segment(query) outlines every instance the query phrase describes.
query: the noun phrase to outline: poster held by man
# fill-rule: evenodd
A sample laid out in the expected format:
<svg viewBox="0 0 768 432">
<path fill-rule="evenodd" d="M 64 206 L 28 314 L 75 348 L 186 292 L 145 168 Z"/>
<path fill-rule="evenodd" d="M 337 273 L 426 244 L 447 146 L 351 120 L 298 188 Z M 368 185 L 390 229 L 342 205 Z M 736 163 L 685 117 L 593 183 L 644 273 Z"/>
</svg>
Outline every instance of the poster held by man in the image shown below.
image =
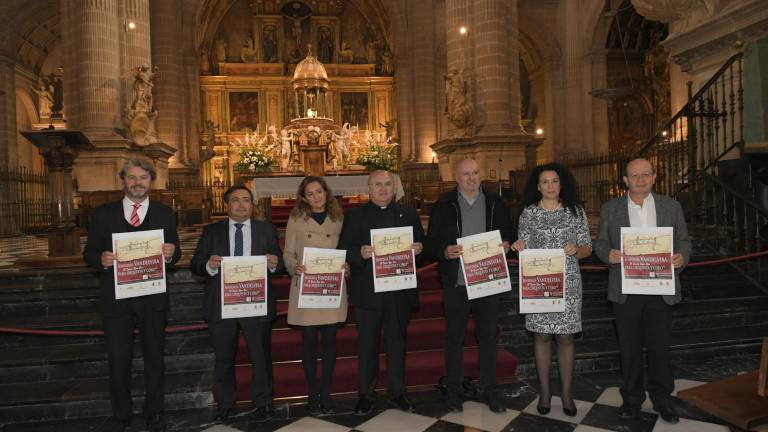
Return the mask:
<svg viewBox="0 0 768 432">
<path fill-rule="evenodd" d="M 163 256 L 162 246 L 164 242 L 164 230 L 156 230 L 116 233 L 112 234 L 113 251 L 115 255 L 114 270 L 115 299 L 121 299 L 144 296 L 166 292 L 165 267 L 165 260 Z"/>
<path fill-rule="evenodd" d="M 221 262 L 222 275 L 221 282 L 221 311 L 222 319 L 266 316 L 268 311 L 266 286 L 267 282 L 267 257 L 263 255 L 255 256 L 223 256 Z"/>
<path fill-rule="evenodd" d="M 672 262 L 674 233 L 672 227 L 659 227 L 655 228 L 639 227 L 621 227 L 621 246 L 622 256 L 621 260 L 622 294 L 659 295 L 675 295 L 675 285 L 674 270 Z"/>
<path fill-rule="evenodd" d="M 413 227 L 395 227 L 370 230 L 371 236 L 371 245 L 375 248 L 372 256 L 373 264 L 374 292 L 383 292 L 417 288 L 415 254 L 412 248 L 413 240 Z"/>
<path fill-rule="evenodd" d="M 463 253 L 460 257 L 461 268 L 465 279 L 468 299 L 474 299 L 511 291 L 511 283 L 505 255 L 499 229 L 456 239 L 458 245 L 462 246 Z"/>
</svg>

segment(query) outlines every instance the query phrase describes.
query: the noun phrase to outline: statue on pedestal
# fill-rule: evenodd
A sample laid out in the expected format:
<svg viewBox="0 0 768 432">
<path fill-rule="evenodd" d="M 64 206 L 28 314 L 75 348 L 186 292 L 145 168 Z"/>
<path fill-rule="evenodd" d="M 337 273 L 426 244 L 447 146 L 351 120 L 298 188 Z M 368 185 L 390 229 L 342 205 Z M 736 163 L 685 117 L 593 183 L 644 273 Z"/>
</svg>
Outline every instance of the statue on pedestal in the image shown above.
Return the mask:
<svg viewBox="0 0 768 432">
<path fill-rule="evenodd" d="M 254 45 L 254 42 L 252 38 L 245 38 L 242 45 L 240 57 L 243 63 L 256 63 L 258 60 L 257 51 Z"/>
<path fill-rule="evenodd" d="M 262 42 L 263 62 L 268 63 L 273 63 L 277 61 L 277 48 L 276 29 L 274 25 L 268 25 L 263 28 L 262 35 Z"/>
<path fill-rule="evenodd" d="M 353 61 L 354 55 L 352 50 L 349 45 L 346 41 L 341 41 L 341 48 L 339 54 L 340 62 L 344 64 L 351 64 Z"/>
<path fill-rule="evenodd" d="M 211 67 L 209 57 L 209 53 L 207 49 L 202 49 L 200 53 L 200 71 L 202 75 L 207 75 L 211 73 Z"/>
<path fill-rule="evenodd" d="M 142 65 L 136 68 L 133 85 L 134 95 L 133 101 L 126 113 L 126 122 L 129 136 L 137 145 L 144 146 L 159 142 L 156 130 L 156 124 L 157 112 L 154 106 L 153 99 L 153 89 L 157 68 L 151 68 L 150 66 Z"/>
<path fill-rule="evenodd" d="M 383 51 L 381 57 L 381 62 L 380 73 L 383 75 L 394 75 L 394 63 L 393 65 L 394 58 L 393 54 L 389 47 L 390 46 L 386 46 Z"/>
<path fill-rule="evenodd" d="M 217 63 L 221 63 L 226 62 L 227 58 L 227 43 L 221 36 L 215 41 L 214 46 L 215 60 Z"/>
<path fill-rule="evenodd" d="M 460 71 L 452 67 L 445 76 L 446 89 L 445 89 L 447 102 L 446 109 L 450 122 L 458 129 L 466 133 L 466 129 L 472 124 L 472 106 L 468 99 L 467 82 L 466 77 L 467 73 L 465 69 Z"/>
<path fill-rule="evenodd" d="M 318 60 L 322 63 L 333 63 L 334 42 L 330 27 L 322 26 L 318 28 Z"/>
<path fill-rule="evenodd" d="M 40 119 L 46 119 L 51 118 L 53 105 L 54 105 L 54 99 L 53 94 L 48 86 L 44 85 L 40 85 L 39 89 L 34 87 L 30 88 L 37 94 L 39 98 L 38 103 L 38 111 Z"/>
<path fill-rule="evenodd" d="M 351 132 L 349 123 L 345 123 L 339 133 L 332 132 L 330 137 L 331 143 L 328 154 L 328 163 L 331 163 L 335 171 L 348 165 L 350 157 L 349 144 L 351 140 Z"/>
<path fill-rule="evenodd" d="M 293 151 L 293 140 L 290 133 L 289 133 L 288 129 L 282 129 L 280 139 L 281 146 L 280 147 L 280 165 L 282 170 L 286 172 L 291 162 Z"/>
</svg>

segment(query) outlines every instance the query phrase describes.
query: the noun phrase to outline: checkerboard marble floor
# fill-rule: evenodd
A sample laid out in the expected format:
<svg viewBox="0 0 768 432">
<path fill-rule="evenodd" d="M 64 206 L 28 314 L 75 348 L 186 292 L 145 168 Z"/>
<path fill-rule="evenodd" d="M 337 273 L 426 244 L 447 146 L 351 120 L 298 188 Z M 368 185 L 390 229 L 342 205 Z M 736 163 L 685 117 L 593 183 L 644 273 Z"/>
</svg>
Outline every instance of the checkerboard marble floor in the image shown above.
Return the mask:
<svg viewBox="0 0 768 432">
<path fill-rule="evenodd" d="M 676 399 L 675 404 L 681 418 L 679 423 L 674 425 L 663 422 L 652 409 L 649 400 L 644 404 L 639 418 L 627 421 L 619 420 L 616 411 L 622 400 L 616 386 L 603 387 L 598 383 L 582 377 L 577 384 L 576 397 L 577 417 L 564 416 L 560 398 L 554 395 L 551 401 L 552 410 L 544 417 L 537 412 L 537 390 L 524 381 L 502 386 L 504 402 L 508 408 L 504 414 L 493 414 L 485 405 L 474 401 L 465 401 L 462 414 L 449 414 L 439 401 L 439 394 L 435 391 L 421 392 L 411 395 L 417 405 L 417 413 L 407 413 L 386 406 L 386 401 L 380 399 L 375 414 L 365 417 L 357 417 L 349 413 L 320 418 L 306 417 L 277 419 L 284 415 L 279 408 L 275 420 L 264 423 L 249 423 L 247 413 L 230 420 L 227 425 L 218 424 L 200 425 L 202 431 L 209 432 L 265 431 L 294 432 L 381 432 L 385 431 L 408 432 L 495 432 L 508 431 L 527 432 L 554 431 L 596 432 L 607 431 L 654 432 L 726 432 L 730 430 L 710 416 Z M 699 385 L 704 382 L 680 379 L 676 381 L 676 390 L 680 390 Z M 342 409 L 351 407 L 355 400 L 350 399 Z"/>
</svg>

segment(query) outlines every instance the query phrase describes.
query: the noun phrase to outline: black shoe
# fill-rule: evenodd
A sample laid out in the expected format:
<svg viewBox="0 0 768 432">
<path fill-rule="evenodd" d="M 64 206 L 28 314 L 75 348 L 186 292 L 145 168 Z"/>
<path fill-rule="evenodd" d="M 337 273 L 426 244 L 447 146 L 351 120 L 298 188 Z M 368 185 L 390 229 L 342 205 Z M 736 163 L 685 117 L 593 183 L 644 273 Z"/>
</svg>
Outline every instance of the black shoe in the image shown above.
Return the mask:
<svg viewBox="0 0 768 432">
<path fill-rule="evenodd" d="M 454 413 L 455 414 L 463 412 L 463 402 L 459 396 L 448 396 L 446 403 L 446 407 L 450 413 Z"/>
<path fill-rule="evenodd" d="M 675 424 L 679 422 L 679 417 L 674 411 L 671 406 L 666 404 L 656 405 L 654 403 L 653 410 L 657 412 L 663 421 L 671 424 Z"/>
<path fill-rule="evenodd" d="M 373 410 L 374 402 L 373 400 L 365 397 L 360 397 L 357 402 L 354 408 L 354 414 L 360 416 L 371 414 Z"/>
<path fill-rule="evenodd" d="M 229 407 L 231 408 L 219 408 L 216 412 L 213 418 L 213 420 L 219 422 L 224 421 L 233 416 L 235 412 L 233 408 Z"/>
<path fill-rule="evenodd" d="M 540 415 L 546 415 L 550 412 L 551 408 L 551 395 L 547 400 L 550 405 L 546 406 L 541 405 L 542 401 L 541 395 L 540 394 L 537 404 L 537 410 Z"/>
<path fill-rule="evenodd" d="M 149 432 L 165 432 L 167 427 L 164 419 L 161 414 L 155 414 L 146 418 L 146 427 Z"/>
<path fill-rule="evenodd" d="M 257 407 L 249 414 L 250 419 L 257 422 L 263 422 L 268 420 L 272 418 L 274 414 L 274 409 L 270 404 L 265 406 Z"/>
<path fill-rule="evenodd" d="M 561 395 L 562 408 L 563 412 L 566 416 L 573 417 L 577 416 L 577 409 L 575 403 L 572 398 L 570 401 L 572 405 L 572 407 L 566 407 L 566 404 Z"/>
<path fill-rule="evenodd" d="M 110 417 L 102 424 L 98 430 L 100 432 L 124 432 L 130 430 L 130 420 L 126 420 L 122 421 L 118 420 L 113 417 Z"/>
<path fill-rule="evenodd" d="M 394 398 L 390 398 L 388 401 L 399 409 L 405 412 L 415 412 L 415 406 L 405 393 L 404 393 Z"/>
<path fill-rule="evenodd" d="M 627 420 L 634 419 L 638 417 L 640 411 L 638 406 L 632 405 L 625 403 L 624 402 L 617 411 L 618 417 L 623 420 Z"/>
<path fill-rule="evenodd" d="M 503 405 L 494 392 L 488 392 L 483 395 L 482 399 L 484 403 L 486 403 L 490 410 L 495 413 L 503 413 L 506 411 L 506 407 Z"/>
<path fill-rule="evenodd" d="M 323 414 L 323 411 L 322 406 L 319 402 L 315 401 L 310 401 L 308 404 L 308 411 L 310 416 L 318 416 Z"/>
</svg>

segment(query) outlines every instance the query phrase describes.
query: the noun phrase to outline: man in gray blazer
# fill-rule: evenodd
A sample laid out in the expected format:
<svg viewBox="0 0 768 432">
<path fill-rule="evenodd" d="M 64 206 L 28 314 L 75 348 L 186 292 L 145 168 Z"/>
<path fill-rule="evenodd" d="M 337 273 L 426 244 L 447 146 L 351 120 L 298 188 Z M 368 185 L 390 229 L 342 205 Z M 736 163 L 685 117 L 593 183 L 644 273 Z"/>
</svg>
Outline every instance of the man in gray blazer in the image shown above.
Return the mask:
<svg viewBox="0 0 768 432">
<path fill-rule="evenodd" d="M 621 356 L 623 382 L 620 391 L 624 402 L 617 412 L 621 419 L 631 419 L 637 417 L 645 397 L 642 348 L 646 345 L 648 361 L 648 390 L 654 409 L 665 422 L 677 423 L 679 419 L 672 406 L 671 394 L 674 388 L 669 349 L 671 341 L 672 306 L 681 300 L 681 288 L 678 274 L 689 262 L 691 246 L 681 206 L 677 201 L 651 192 L 657 176 L 653 167 L 646 159 L 634 159 L 627 164 L 623 179 L 629 189 L 626 195 L 612 200 L 604 204 L 601 210 L 598 237 L 593 244 L 596 255 L 609 266 L 608 300 L 612 302 L 615 317 Z M 620 227 L 672 227 L 674 232 L 672 262 L 675 268 L 675 295 L 622 295 Z"/>
</svg>

